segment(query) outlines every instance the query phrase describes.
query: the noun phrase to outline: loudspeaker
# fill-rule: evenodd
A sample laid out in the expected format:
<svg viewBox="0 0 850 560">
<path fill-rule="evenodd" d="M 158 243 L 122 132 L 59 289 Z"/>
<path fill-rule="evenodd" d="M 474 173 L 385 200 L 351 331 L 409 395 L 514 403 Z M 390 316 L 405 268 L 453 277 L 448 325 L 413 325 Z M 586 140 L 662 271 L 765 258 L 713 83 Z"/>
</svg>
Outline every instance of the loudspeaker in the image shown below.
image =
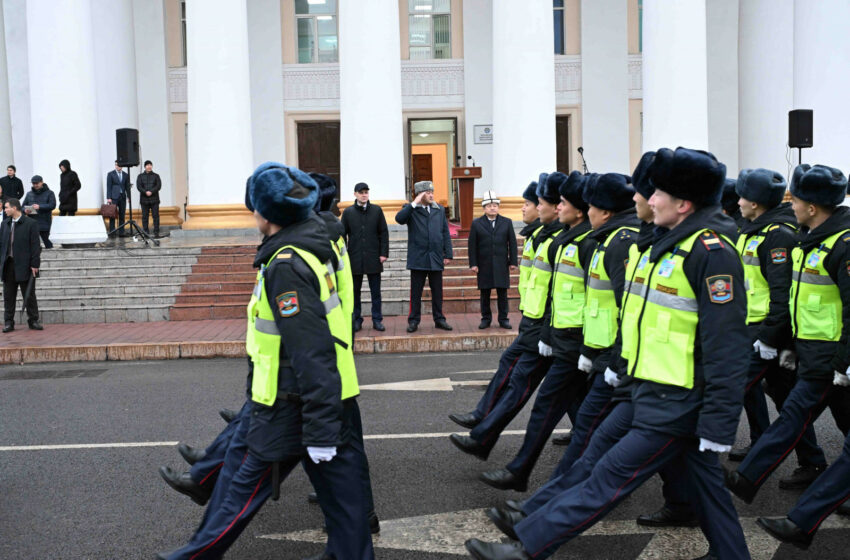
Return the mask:
<svg viewBox="0 0 850 560">
<path fill-rule="evenodd" d="M 134 167 L 140 165 L 140 159 L 138 135 L 138 129 L 122 128 L 116 130 L 117 163 L 122 167 Z"/>
<path fill-rule="evenodd" d="M 788 143 L 791 148 L 808 148 L 813 146 L 813 110 L 801 109 L 789 111 L 789 130 Z"/>
</svg>

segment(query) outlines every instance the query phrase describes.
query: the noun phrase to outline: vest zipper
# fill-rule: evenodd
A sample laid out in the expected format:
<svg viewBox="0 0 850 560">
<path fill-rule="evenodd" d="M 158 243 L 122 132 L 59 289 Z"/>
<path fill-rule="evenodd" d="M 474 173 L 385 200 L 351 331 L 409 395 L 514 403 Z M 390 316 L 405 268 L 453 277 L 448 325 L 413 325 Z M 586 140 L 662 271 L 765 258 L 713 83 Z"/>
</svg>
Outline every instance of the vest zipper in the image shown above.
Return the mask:
<svg viewBox="0 0 850 560">
<path fill-rule="evenodd" d="M 638 319 L 635 326 L 635 330 L 639 333 L 642 320 L 644 313 L 650 286 L 652 275 L 658 263 L 656 261 L 652 266 L 648 274 L 647 274 L 644 286 L 646 289 L 646 295 L 642 299 L 643 301 Z M 639 356 L 641 339 L 638 334 L 634 360 L 634 365 L 627 374 L 634 377 L 633 373 L 638 362 Z"/>
<path fill-rule="evenodd" d="M 792 324 L 793 339 L 797 340 L 798 324 L 797 318 L 798 308 L 798 302 L 802 272 L 803 271 L 802 266 L 808 257 L 808 253 L 803 252 L 802 258 L 800 262 L 800 268 L 798 278 L 796 284 L 796 289 L 794 295 L 794 312 L 792 316 L 793 326 Z M 792 286 L 793 284 L 793 276 L 794 272 L 792 269 Z"/>
</svg>

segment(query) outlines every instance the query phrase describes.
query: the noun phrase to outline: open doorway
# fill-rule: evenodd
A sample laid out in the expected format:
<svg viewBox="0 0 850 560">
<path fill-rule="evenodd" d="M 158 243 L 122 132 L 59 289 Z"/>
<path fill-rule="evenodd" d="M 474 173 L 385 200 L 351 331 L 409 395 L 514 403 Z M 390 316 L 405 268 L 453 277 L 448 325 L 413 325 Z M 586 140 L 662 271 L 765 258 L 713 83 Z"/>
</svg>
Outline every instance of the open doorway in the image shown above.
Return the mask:
<svg viewBox="0 0 850 560">
<path fill-rule="evenodd" d="M 457 118 L 438 118 L 436 119 L 408 119 L 409 143 L 409 174 L 408 195 L 412 198 L 414 182 L 429 180 L 433 182 L 435 199 L 437 203 L 449 209 L 449 217 L 457 216 L 455 189 L 450 178 L 452 167 L 457 163 Z"/>
</svg>

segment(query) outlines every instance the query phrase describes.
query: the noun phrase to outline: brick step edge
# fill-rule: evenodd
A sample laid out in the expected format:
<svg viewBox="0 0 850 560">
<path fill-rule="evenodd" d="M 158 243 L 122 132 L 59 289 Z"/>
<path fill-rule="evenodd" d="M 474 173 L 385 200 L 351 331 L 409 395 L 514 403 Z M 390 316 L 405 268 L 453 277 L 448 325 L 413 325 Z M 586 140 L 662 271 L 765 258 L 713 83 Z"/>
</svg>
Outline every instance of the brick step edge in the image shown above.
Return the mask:
<svg viewBox="0 0 850 560">
<path fill-rule="evenodd" d="M 0 364 L 21 364 L 66 362 L 157 360 L 186 359 L 239 358 L 246 357 L 244 341 L 219 341 L 205 342 L 118 343 L 103 345 L 84 345 L 0 348 Z M 360 337 L 355 339 L 355 353 L 361 354 L 470 351 L 498 350 L 507 348 L 517 336 L 517 332 L 513 330 L 499 333 L 476 333 L 436 335 L 371 337 Z"/>
</svg>

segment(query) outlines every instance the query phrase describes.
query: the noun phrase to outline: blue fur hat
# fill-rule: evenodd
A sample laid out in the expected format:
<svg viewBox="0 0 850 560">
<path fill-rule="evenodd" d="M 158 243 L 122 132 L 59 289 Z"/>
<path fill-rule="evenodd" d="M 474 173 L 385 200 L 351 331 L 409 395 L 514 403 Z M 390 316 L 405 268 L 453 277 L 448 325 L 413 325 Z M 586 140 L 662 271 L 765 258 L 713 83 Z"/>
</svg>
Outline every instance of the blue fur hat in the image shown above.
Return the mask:
<svg viewBox="0 0 850 560">
<path fill-rule="evenodd" d="M 572 171 L 566 179 L 559 187 L 559 194 L 576 208 L 585 213 L 587 212 L 588 206 L 583 197 L 586 176 L 577 171 Z"/>
<path fill-rule="evenodd" d="M 309 175 L 298 169 L 275 162 L 265 162 L 257 168 L 249 180 L 248 186 L 251 205 L 268 221 L 283 226 L 302 221 L 308 217 L 316 204 L 319 187 Z"/>
<path fill-rule="evenodd" d="M 635 191 L 631 186 L 629 176 L 617 173 L 607 173 L 599 176 L 587 182 L 584 189 L 583 198 L 588 205 L 613 212 L 619 212 L 635 206 L 633 198 Z"/>
<path fill-rule="evenodd" d="M 554 183 L 550 183 L 551 175 L 542 172 L 539 177 L 536 193 L 537 197 L 551 204 L 558 204 L 560 201 L 560 195 L 557 187 Z"/>
<path fill-rule="evenodd" d="M 848 180 L 840 170 L 823 165 L 815 165 L 803 164 L 797 166 L 794 171 L 790 188 L 791 194 L 797 198 L 810 203 L 825 206 L 836 206 L 841 204 L 844 200 L 848 185 Z"/>
<path fill-rule="evenodd" d="M 720 162 L 709 152 L 678 147 L 675 151 L 665 148 L 659 149 L 650 170 L 650 183 L 653 187 L 679 199 L 688 200 L 701 207 L 716 205 L 720 203 L 726 175 L 726 166 Z"/>
<path fill-rule="evenodd" d="M 336 195 L 337 184 L 330 176 L 320 173 L 312 172 L 308 174 L 316 183 L 319 189 L 319 193 L 315 208 L 316 211 L 329 211 Z"/>
<path fill-rule="evenodd" d="M 787 182 L 781 174 L 775 171 L 760 168 L 756 169 L 742 169 L 735 184 L 736 195 L 749 201 L 758 203 L 770 209 L 776 207 L 782 202 L 787 186 Z"/>
<path fill-rule="evenodd" d="M 538 184 L 536 181 L 532 181 L 527 187 L 523 193 L 522 198 L 529 201 L 534 203 L 536 205 L 540 202 L 537 196 L 536 191 Z"/>
<path fill-rule="evenodd" d="M 249 212 L 253 214 L 254 208 L 251 202 L 250 197 L 250 192 L 251 180 L 252 176 L 249 176 L 246 181 L 245 196 L 245 205 Z"/>
<path fill-rule="evenodd" d="M 656 152 L 652 151 L 644 153 L 634 170 L 632 176 L 632 182 L 633 188 L 647 200 L 651 197 L 654 192 L 654 187 L 650 184 L 649 177 L 649 171 L 655 157 Z"/>
</svg>

